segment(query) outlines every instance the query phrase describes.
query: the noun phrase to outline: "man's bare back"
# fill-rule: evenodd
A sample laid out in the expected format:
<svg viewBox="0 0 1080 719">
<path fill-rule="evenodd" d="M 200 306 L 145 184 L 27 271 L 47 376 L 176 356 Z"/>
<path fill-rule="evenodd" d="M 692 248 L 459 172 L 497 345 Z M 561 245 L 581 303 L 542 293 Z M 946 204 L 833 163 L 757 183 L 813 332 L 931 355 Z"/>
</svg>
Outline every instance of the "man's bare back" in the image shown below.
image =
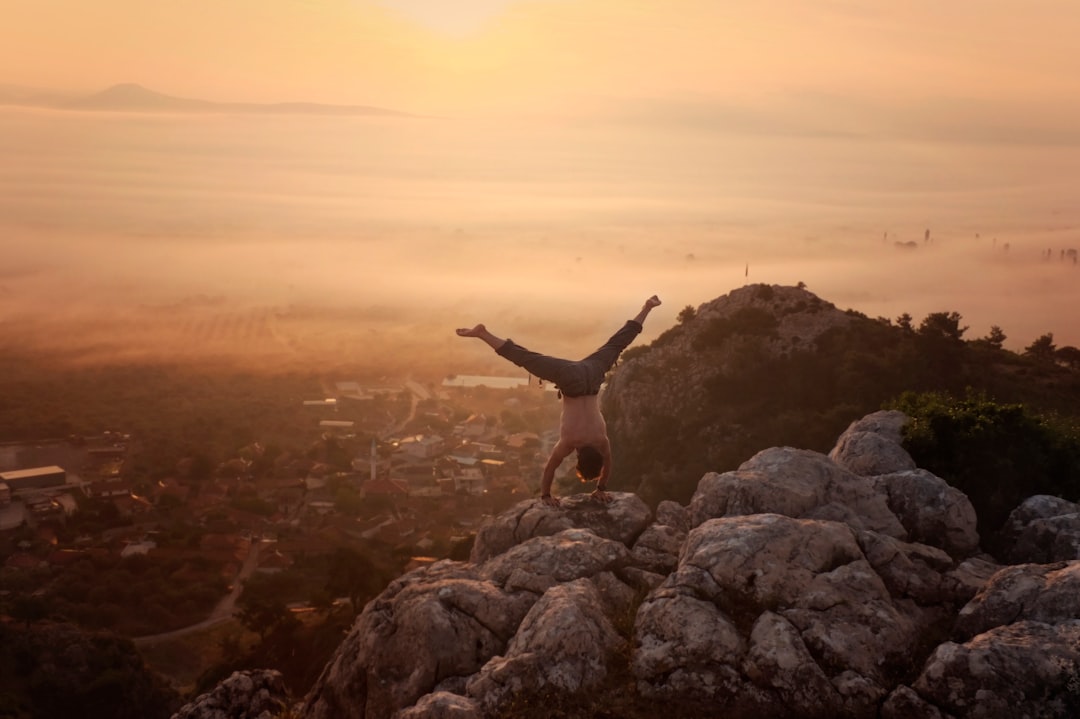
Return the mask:
<svg viewBox="0 0 1080 719">
<path fill-rule="evenodd" d="M 605 421 L 600 410 L 598 394 L 602 374 L 610 367 L 634 336 L 641 331 L 642 324 L 650 311 L 662 302 L 654 295 L 643 304 L 641 311 L 601 348 L 578 363 L 545 356 L 527 350 L 510 341 L 493 335 L 483 324 L 457 330 L 458 336 L 479 338 L 501 355 L 541 378 L 556 383 L 562 397 L 562 410 L 559 439 L 547 460 L 541 482 L 541 500 L 552 506 L 559 506 L 559 500 L 551 495 L 550 491 L 555 472 L 570 452 L 578 451 L 578 471 L 583 480 L 597 478 L 597 487 L 591 496 L 605 503 L 612 501 L 606 490 L 611 467 L 611 450 Z M 594 464 L 591 471 L 584 469 L 583 457 L 587 452 L 603 461 L 597 476 Z M 568 394 L 563 382 L 572 384 L 582 394 Z"/>
</svg>

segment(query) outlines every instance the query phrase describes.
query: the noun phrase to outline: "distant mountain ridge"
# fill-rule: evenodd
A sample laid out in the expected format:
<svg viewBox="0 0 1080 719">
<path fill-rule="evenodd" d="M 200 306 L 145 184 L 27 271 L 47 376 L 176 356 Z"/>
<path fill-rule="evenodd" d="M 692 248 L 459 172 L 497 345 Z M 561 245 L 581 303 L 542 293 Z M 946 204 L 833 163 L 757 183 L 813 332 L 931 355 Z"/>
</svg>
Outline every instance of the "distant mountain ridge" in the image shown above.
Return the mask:
<svg viewBox="0 0 1080 719">
<path fill-rule="evenodd" d="M 239 113 L 262 114 L 296 114 L 354 116 L 414 117 L 407 113 L 373 106 L 361 105 L 341 105 L 306 102 L 256 103 L 230 103 L 178 97 L 161 93 L 134 83 L 121 83 L 89 96 L 72 99 L 54 94 L 25 92 L 0 94 L 0 104 L 5 104 L 50 107 L 56 109 L 88 111 L 112 111 L 158 113 Z"/>
</svg>

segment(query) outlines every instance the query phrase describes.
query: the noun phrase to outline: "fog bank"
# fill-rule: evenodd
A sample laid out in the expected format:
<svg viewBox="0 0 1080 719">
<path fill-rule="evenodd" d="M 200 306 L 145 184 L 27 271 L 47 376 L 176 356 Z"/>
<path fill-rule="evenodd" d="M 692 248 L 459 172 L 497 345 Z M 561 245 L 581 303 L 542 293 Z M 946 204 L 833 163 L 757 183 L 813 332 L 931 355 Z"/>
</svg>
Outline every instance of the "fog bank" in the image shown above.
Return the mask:
<svg viewBox="0 0 1080 719">
<path fill-rule="evenodd" d="M 820 297 L 874 317 L 958 310 L 974 338 L 999 325 L 1014 350 L 1051 331 L 1059 345 L 1079 345 L 1080 268 L 1061 252 L 1080 247 L 1080 213 L 1071 199 L 1080 171 L 1078 147 L 707 131 L 681 132 L 635 125 L 549 123 L 506 126 L 440 119 L 378 120 L 366 118 L 132 115 L 0 109 L 0 243 L 0 323 L 5 344 L 44 348 L 86 360 L 224 357 L 268 366 L 319 363 L 444 373 L 507 369 L 478 348 L 453 336 L 453 327 L 484 321 L 495 331 L 546 351 L 573 356 L 587 353 L 655 291 L 666 303 L 650 317 L 644 341 L 672 325 L 681 307 L 698 305 L 746 283 L 805 284 Z"/>
</svg>

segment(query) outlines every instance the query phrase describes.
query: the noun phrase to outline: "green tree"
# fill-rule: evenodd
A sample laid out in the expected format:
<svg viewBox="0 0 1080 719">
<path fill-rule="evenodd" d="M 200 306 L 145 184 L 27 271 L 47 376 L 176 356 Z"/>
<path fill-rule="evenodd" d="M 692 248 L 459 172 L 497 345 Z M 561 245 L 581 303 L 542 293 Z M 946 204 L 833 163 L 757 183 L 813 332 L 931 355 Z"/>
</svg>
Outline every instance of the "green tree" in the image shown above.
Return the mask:
<svg viewBox="0 0 1080 719">
<path fill-rule="evenodd" d="M 1020 404 L 999 403 L 979 393 L 970 392 L 961 398 L 942 393 L 905 394 L 893 405 L 912 418 L 905 430 L 904 444 L 918 465 L 938 475 L 967 495 L 976 511 L 980 536 L 990 551 L 1002 550 L 997 533 L 1009 514 L 1023 499 L 1035 494 L 1053 494 L 1075 501 L 1080 493 L 1080 433 L 1076 426 L 1052 416 L 1037 413 Z"/>
<path fill-rule="evenodd" d="M 920 335 L 930 338 L 938 338 L 946 340 L 960 341 L 968 327 L 960 327 L 961 315 L 956 312 L 935 312 L 926 316 L 920 325 L 918 331 Z"/>
<path fill-rule="evenodd" d="M 1046 333 L 1035 340 L 1032 344 L 1025 348 L 1024 354 L 1034 359 L 1039 362 L 1049 363 L 1054 361 L 1057 348 L 1053 341 L 1053 333 Z"/>
<path fill-rule="evenodd" d="M 1060 347 L 1056 352 L 1056 360 L 1060 363 L 1075 370 L 1080 368 L 1080 349 L 1072 346 Z"/>
<path fill-rule="evenodd" d="M 677 314 L 677 321 L 683 324 L 692 320 L 695 318 L 697 313 L 695 308 L 688 304 Z"/>
<path fill-rule="evenodd" d="M 376 568 L 368 557 L 350 548 L 342 547 L 335 550 L 330 560 L 329 573 L 326 589 L 334 596 L 343 596 L 348 597 L 354 613 L 359 611 L 365 598 L 376 590 L 380 582 Z"/>
<path fill-rule="evenodd" d="M 996 349 L 1001 349 L 1006 338 L 1006 335 L 1000 327 L 996 325 L 992 325 L 988 334 L 985 339 L 987 344 Z"/>
<path fill-rule="evenodd" d="M 245 581 L 242 593 L 237 601 L 238 612 L 237 617 L 243 626 L 259 634 L 262 641 L 271 633 L 280 630 L 290 631 L 300 623 L 289 609 L 285 600 L 288 579 L 282 575 L 256 575 Z"/>
</svg>

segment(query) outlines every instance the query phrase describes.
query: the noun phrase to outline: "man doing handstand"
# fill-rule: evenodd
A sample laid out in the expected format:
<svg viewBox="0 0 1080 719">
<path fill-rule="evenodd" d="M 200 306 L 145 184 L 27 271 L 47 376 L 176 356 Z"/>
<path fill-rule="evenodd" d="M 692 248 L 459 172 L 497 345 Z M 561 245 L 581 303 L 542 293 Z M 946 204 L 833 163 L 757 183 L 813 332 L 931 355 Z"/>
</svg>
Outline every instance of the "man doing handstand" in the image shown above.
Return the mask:
<svg viewBox="0 0 1080 719">
<path fill-rule="evenodd" d="M 611 497 L 605 492 L 611 466 L 611 450 L 605 422 L 599 408 L 598 394 L 605 375 L 621 353 L 642 330 L 643 323 L 649 312 L 662 303 L 655 294 L 647 300 L 640 311 L 595 352 L 579 361 L 560 359 L 529 351 L 510 340 L 494 336 L 483 324 L 457 330 L 458 336 L 479 338 L 493 348 L 498 354 L 543 380 L 555 383 L 562 400 L 562 409 L 559 440 L 552 450 L 544 469 L 541 485 L 541 498 L 548 505 L 559 506 L 559 500 L 551 495 L 551 487 L 555 472 L 565 458 L 573 451 L 577 451 L 577 472 L 583 481 L 598 478 L 597 486 L 592 496 L 602 502 L 611 502 Z"/>
</svg>

